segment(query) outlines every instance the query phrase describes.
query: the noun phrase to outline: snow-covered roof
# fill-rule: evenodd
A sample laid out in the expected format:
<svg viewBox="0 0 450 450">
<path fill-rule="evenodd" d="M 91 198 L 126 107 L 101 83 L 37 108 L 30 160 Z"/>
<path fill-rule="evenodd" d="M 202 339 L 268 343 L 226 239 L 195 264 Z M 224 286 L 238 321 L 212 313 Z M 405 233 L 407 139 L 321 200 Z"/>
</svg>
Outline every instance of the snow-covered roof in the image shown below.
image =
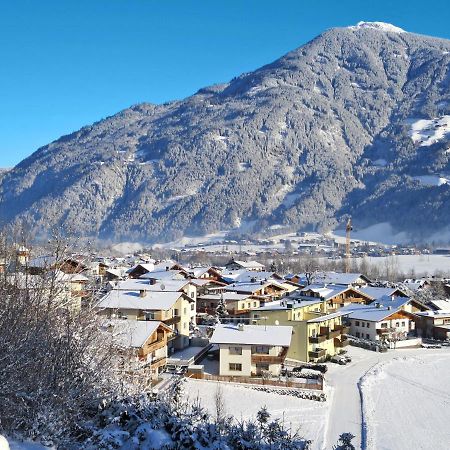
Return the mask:
<svg viewBox="0 0 450 450">
<path fill-rule="evenodd" d="M 256 268 L 260 269 L 264 269 L 265 266 L 262 264 L 256 261 L 246 261 L 238 260 L 234 260 L 230 263 L 226 265 L 228 265 L 234 263 L 244 268 L 249 269 Z"/>
<path fill-rule="evenodd" d="M 190 280 L 175 280 L 169 279 L 162 282 L 159 281 L 153 284 L 150 283 L 148 279 L 138 278 L 140 279 L 128 279 L 117 283 L 113 285 L 113 289 L 121 290 L 136 291 L 142 290 L 151 291 L 179 291 L 188 284 L 189 284 Z"/>
<path fill-rule="evenodd" d="M 146 292 L 145 296 L 141 297 L 139 291 L 130 291 L 112 290 L 102 298 L 97 305 L 98 308 L 124 309 L 139 310 L 169 310 L 183 294 L 178 292 Z"/>
<path fill-rule="evenodd" d="M 113 333 L 114 339 L 118 341 L 123 347 L 141 348 L 149 338 L 158 328 L 162 323 L 159 321 L 136 321 L 116 319 L 116 320 L 111 319 L 105 322 L 102 326 Z"/>
<path fill-rule="evenodd" d="M 290 346 L 292 334 L 292 326 L 276 326 L 244 325 L 240 327 L 231 325 L 217 325 L 211 338 L 209 343 L 216 344 L 231 344 L 254 345 L 281 346 L 286 347 Z"/>
<path fill-rule="evenodd" d="M 398 294 L 396 293 L 400 293 L 403 294 L 406 298 L 406 293 L 404 293 L 401 289 L 394 287 L 393 288 L 389 287 L 379 287 L 365 286 L 367 287 L 362 287 L 358 289 L 358 290 L 375 299 L 377 299 L 381 298 L 385 296 L 390 296 Z"/>
<path fill-rule="evenodd" d="M 169 280 L 173 280 L 186 278 L 183 271 L 177 270 L 154 270 L 156 271 L 151 271 L 146 273 L 139 277 L 142 279 L 146 279 Z"/>
<path fill-rule="evenodd" d="M 323 300 L 327 300 L 332 298 L 350 289 L 345 285 L 328 285 L 316 284 L 312 284 L 300 290 L 300 295 L 305 296 L 310 292 L 318 294 Z"/>
<path fill-rule="evenodd" d="M 222 272 L 221 277 L 226 281 L 231 283 L 234 282 L 251 282 L 252 280 L 257 281 L 262 281 L 269 280 L 273 278 L 280 279 L 281 277 L 274 272 L 270 271 L 258 271 L 243 269 L 231 271 L 226 271 Z"/>
<path fill-rule="evenodd" d="M 445 311 L 450 311 L 450 300 L 432 300 L 429 302 L 431 307 L 436 310 Z"/>
<path fill-rule="evenodd" d="M 228 291 L 241 292 L 252 293 L 268 286 L 276 286 L 282 290 L 285 288 L 281 284 L 273 280 L 269 281 L 264 281 L 251 283 L 251 282 L 238 283 L 234 283 L 230 285 L 224 287 L 224 289 Z"/>
<path fill-rule="evenodd" d="M 429 311 L 425 311 L 416 313 L 415 314 L 422 316 L 433 317 L 437 318 L 444 317 L 450 317 L 450 310 L 433 310 L 435 311 L 430 310 Z"/>
<path fill-rule="evenodd" d="M 284 299 L 273 301 L 266 304 L 254 310 L 257 311 L 263 311 L 284 310 L 301 308 L 313 305 L 322 303 L 323 300 L 316 298 L 309 298 L 305 299 L 299 298 L 293 298 L 285 297 Z"/>
<path fill-rule="evenodd" d="M 201 296 L 198 297 L 198 300 L 219 300 L 223 297 L 224 301 L 236 301 L 245 300 L 249 298 L 251 296 L 248 294 L 240 294 L 233 292 L 225 292 L 222 294 L 205 294 Z"/>
<path fill-rule="evenodd" d="M 318 272 L 312 275 L 313 284 L 333 284 L 338 285 L 349 286 L 357 283 L 360 279 L 366 283 L 370 281 L 366 276 L 360 273 L 344 273 L 329 271 L 327 272 Z M 299 280 L 300 284 L 307 285 L 309 277 L 304 273 L 299 274 L 295 275 Z M 292 279 L 295 276 L 291 276 Z"/>
<path fill-rule="evenodd" d="M 344 314 L 341 309 L 337 311 L 329 314 L 321 315 L 315 318 L 306 321 L 309 323 L 318 323 L 333 319 L 339 317 L 343 316 Z"/>
<path fill-rule="evenodd" d="M 370 305 L 352 304 L 344 307 L 339 310 L 342 315 L 346 315 L 349 319 L 363 320 L 371 322 L 378 322 L 383 320 L 393 314 L 401 310 L 399 307 L 395 308 L 389 306 L 387 307 L 383 306 L 379 307 L 373 304 Z"/>
</svg>

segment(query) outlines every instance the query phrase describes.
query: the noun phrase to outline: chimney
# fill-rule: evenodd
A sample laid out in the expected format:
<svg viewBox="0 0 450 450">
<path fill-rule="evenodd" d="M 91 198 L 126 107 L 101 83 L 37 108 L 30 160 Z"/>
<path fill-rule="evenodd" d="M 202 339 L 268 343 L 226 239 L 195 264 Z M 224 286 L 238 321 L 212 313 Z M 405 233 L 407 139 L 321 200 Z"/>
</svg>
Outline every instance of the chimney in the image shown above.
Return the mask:
<svg viewBox="0 0 450 450">
<path fill-rule="evenodd" d="M 244 331 L 244 324 L 240 323 L 237 325 L 237 329 L 240 331 Z"/>
<path fill-rule="evenodd" d="M 381 306 L 382 305 L 378 302 L 375 303 L 376 308 L 380 308 Z"/>
<path fill-rule="evenodd" d="M 146 290 L 142 289 L 139 291 L 139 294 L 140 298 L 144 298 L 146 295 Z"/>
</svg>

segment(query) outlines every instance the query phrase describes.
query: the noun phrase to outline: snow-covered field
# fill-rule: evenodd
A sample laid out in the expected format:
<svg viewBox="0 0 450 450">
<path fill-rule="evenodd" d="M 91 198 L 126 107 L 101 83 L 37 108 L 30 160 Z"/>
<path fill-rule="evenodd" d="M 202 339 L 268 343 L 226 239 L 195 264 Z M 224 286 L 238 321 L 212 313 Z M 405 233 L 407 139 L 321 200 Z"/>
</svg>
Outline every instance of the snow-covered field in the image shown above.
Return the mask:
<svg viewBox="0 0 450 450">
<path fill-rule="evenodd" d="M 423 450 L 442 450 L 450 448 L 450 388 L 449 384 L 450 364 L 450 351 L 443 353 L 434 353 L 430 350 L 427 354 L 421 353 L 411 357 L 400 357 L 386 363 L 382 363 L 376 366 L 365 375 L 362 382 L 362 389 L 364 401 L 364 413 L 367 426 L 367 450 L 402 450 L 406 449 Z"/>
<path fill-rule="evenodd" d="M 439 271 L 450 275 L 450 256 L 442 255 L 397 255 L 399 256 L 385 257 L 370 257 L 366 258 L 369 263 L 376 265 L 382 269 L 387 266 L 396 266 L 400 272 L 409 275 L 413 270 L 416 276 L 423 275 L 432 275 Z"/>
<path fill-rule="evenodd" d="M 346 366 L 330 365 L 326 376 L 328 401 L 324 403 L 265 393 L 237 385 L 196 380 L 188 380 L 185 395 L 192 399 L 197 398 L 214 415 L 216 392 L 220 389 L 227 413 L 234 414 L 238 420 L 253 417 L 262 406 L 266 405 L 273 417 L 283 419 L 294 428 L 299 428 L 302 435 L 313 441 L 313 450 L 331 450 L 342 432 L 350 432 L 356 436 L 354 441 L 355 447 L 370 450 L 443 450 L 449 448 L 450 438 L 449 430 L 450 416 L 450 385 L 447 380 L 450 369 L 450 348 L 436 349 L 400 349 L 381 354 L 350 346 L 349 353 L 354 361 Z M 367 424 L 366 439 L 362 439 L 361 393 L 364 406 L 364 419 Z"/>
<path fill-rule="evenodd" d="M 237 420 L 254 418 L 259 409 L 265 405 L 273 418 L 279 418 L 294 430 L 299 430 L 300 435 L 308 439 L 314 440 L 315 448 L 322 448 L 329 406 L 328 401 L 324 403 L 271 393 L 265 393 L 249 388 L 233 384 L 199 380 L 188 380 L 184 394 L 190 399 L 198 398 L 203 406 L 213 415 L 215 414 L 215 399 L 218 389 L 221 393 L 226 413 L 234 416 Z"/>
</svg>

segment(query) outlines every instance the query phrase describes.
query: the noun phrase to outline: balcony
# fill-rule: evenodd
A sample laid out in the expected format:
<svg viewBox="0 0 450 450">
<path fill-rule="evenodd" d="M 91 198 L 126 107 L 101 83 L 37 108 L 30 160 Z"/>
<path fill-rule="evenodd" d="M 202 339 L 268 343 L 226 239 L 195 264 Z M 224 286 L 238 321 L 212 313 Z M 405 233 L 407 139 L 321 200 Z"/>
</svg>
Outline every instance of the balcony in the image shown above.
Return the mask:
<svg viewBox="0 0 450 450">
<path fill-rule="evenodd" d="M 251 357 L 251 363 L 254 364 L 259 363 L 278 364 L 282 364 L 284 360 L 285 359 L 281 356 L 267 355 L 262 355 L 252 354 Z"/>
<path fill-rule="evenodd" d="M 168 343 L 164 340 L 158 340 L 152 343 L 151 343 L 145 347 L 147 353 L 150 353 L 162 348 L 164 348 L 167 344 Z"/>
<path fill-rule="evenodd" d="M 163 321 L 166 325 L 170 326 L 174 324 L 179 323 L 181 321 L 181 317 L 177 315 L 169 319 Z"/>
<path fill-rule="evenodd" d="M 328 339 L 332 339 L 341 336 L 342 333 L 340 329 L 336 328 L 337 329 L 331 330 L 328 334 Z"/>
<path fill-rule="evenodd" d="M 151 368 L 154 370 L 155 370 L 166 365 L 167 363 L 167 358 L 165 357 L 160 357 L 162 358 L 157 358 L 152 360 L 151 364 Z"/>
<path fill-rule="evenodd" d="M 324 349 L 317 349 L 313 351 L 309 351 L 308 354 L 310 358 L 315 359 L 322 358 L 326 356 L 326 350 Z"/>
<path fill-rule="evenodd" d="M 381 328 L 376 330 L 377 335 L 384 335 L 397 332 L 395 328 Z"/>
<path fill-rule="evenodd" d="M 340 330 L 341 334 L 349 334 L 350 330 L 350 327 L 345 325 L 336 325 L 335 328 L 335 330 Z"/>
<path fill-rule="evenodd" d="M 314 344 L 316 344 L 324 342 L 326 339 L 327 341 L 327 336 L 325 335 L 319 335 L 314 337 L 312 336 L 309 337 L 309 343 Z"/>
<path fill-rule="evenodd" d="M 348 346 L 350 342 L 348 338 L 341 337 L 339 340 L 339 338 L 335 338 L 334 340 L 334 344 L 336 348 L 342 348 Z"/>
</svg>

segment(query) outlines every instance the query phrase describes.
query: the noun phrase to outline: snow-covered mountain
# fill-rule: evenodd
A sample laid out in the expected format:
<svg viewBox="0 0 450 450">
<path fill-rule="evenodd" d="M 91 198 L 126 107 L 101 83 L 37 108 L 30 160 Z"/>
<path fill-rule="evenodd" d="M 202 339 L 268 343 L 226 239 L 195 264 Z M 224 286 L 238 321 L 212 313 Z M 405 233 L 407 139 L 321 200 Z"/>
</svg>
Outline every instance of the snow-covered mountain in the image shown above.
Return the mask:
<svg viewBox="0 0 450 450">
<path fill-rule="evenodd" d="M 362 228 L 381 223 L 390 223 L 394 232 L 407 232 L 416 239 L 426 239 L 443 229 L 450 220 L 450 185 L 446 181 L 450 172 L 450 41 L 412 34 L 388 24 L 362 22 L 353 27 L 332 29 L 270 64 L 226 83 L 205 88 L 186 99 L 161 105 L 139 104 L 45 146 L 0 178 L 0 216 L 8 222 L 23 220 L 36 232 L 46 232 L 54 225 L 69 227 L 84 235 L 150 241 L 175 239 L 187 234 L 198 235 L 237 228 L 248 231 L 273 227 L 331 229 L 351 213 L 356 227 Z"/>
</svg>

